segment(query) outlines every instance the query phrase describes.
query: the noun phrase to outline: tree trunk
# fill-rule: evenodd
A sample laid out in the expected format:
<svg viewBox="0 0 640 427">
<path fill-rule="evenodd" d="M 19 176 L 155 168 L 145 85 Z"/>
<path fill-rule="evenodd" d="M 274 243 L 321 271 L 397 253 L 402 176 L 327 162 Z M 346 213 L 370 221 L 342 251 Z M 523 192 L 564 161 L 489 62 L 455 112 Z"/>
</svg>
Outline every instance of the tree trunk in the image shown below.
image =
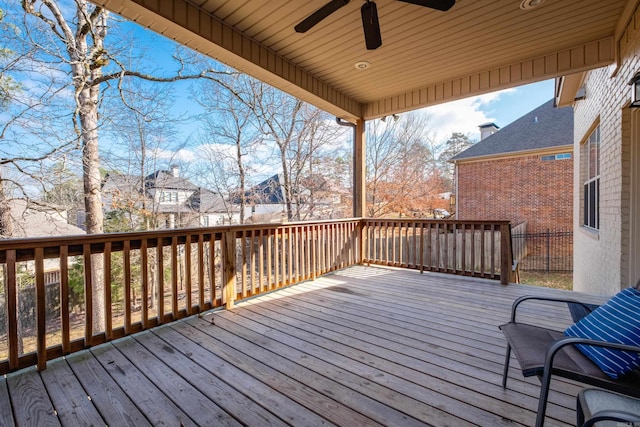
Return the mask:
<svg viewBox="0 0 640 427">
<path fill-rule="evenodd" d="M 87 38 L 87 33 L 77 32 L 74 47 L 68 45 L 68 51 L 72 61 L 72 70 L 76 94 L 77 109 L 80 125 L 80 136 L 82 144 L 83 178 L 86 220 L 85 225 L 87 234 L 99 234 L 104 232 L 103 225 L 103 212 L 102 207 L 98 128 L 98 107 L 100 91 L 99 85 L 90 84 L 102 75 L 102 67 L 99 54 L 103 49 L 103 41 L 106 34 L 106 12 L 102 12 L 103 16 L 95 27 L 93 33 L 93 44 L 92 51 L 98 54 L 91 63 L 87 64 L 88 53 Z M 92 258 L 92 281 L 93 285 L 92 294 L 93 312 L 92 316 L 93 332 L 99 332 L 104 331 L 104 319 L 105 309 L 104 286 L 109 284 L 104 284 L 104 261 L 102 256 L 95 254 Z M 89 15 L 86 3 L 78 4 L 77 13 L 78 27 L 94 25 L 86 20 Z"/>
</svg>

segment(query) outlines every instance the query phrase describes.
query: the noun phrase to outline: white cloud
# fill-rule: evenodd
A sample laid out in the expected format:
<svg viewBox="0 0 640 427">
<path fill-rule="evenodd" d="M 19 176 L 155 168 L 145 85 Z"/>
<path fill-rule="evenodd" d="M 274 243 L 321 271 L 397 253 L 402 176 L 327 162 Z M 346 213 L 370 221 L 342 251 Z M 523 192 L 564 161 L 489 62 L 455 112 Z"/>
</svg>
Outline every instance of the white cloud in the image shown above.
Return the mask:
<svg viewBox="0 0 640 427">
<path fill-rule="evenodd" d="M 161 149 L 157 149 L 153 151 L 152 158 L 173 161 L 179 161 L 190 162 L 196 160 L 196 155 L 193 151 L 186 149 L 180 149 L 176 151 L 167 150 Z"/>
<path fill-rule="evenodd" d="M 488 116 L 482 109 L 492 103 L 500 101 L 501 95 L 514 91 L 514 88 L 455 101 L 430 107 L 420 110 L 429 116 L 429 124 L 433 131 L 434 138 L 437 143 L 443 142 L 454 132 L 458 132 L 466 134 L 472 139 L 479 140 L 480 135 L 478 126 L 485 123 L 496 121 L 495 117 Z"/>
</svg>

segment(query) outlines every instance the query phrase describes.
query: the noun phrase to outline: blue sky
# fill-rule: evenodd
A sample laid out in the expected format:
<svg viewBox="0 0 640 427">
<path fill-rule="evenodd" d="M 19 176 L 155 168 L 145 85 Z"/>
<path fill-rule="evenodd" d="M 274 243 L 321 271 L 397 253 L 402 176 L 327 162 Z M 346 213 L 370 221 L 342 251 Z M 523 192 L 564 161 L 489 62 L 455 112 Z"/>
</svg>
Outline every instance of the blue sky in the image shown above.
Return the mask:
<svg viewBox="0 0 640 427">
<path fill-rule="evenodd" d="M 427 108 L 422 110 L 429 118 L 429 123 L 434 133 L 433 137 L 436 142 L 441 142 L 445 140 L 454 132 L 460 132 L 466 134 L 473 140 L 479 140 L 479 125 L 489 122 L 493 122 L 501 128 L 503 128 L 520 117 L 553 98 L 554 92 L 554 80 L 548 80 L 536 83 L 455 101 Z"/>
</svg>

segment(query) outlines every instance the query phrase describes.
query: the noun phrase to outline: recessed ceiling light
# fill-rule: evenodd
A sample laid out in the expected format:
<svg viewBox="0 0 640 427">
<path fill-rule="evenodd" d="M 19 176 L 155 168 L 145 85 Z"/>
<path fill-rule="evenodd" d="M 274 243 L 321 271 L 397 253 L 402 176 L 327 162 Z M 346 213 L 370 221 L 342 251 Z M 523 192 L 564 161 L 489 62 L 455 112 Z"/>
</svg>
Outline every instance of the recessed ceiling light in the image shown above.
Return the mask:
<svg viewBox="0 0 640 427">
<path fill-rule="evenodd" d="M 370 68 L 371 65 L 370 62 L 366 61 L 360 61 L 355 63 L 355 68 L 358 70 L 365 70 L 369 68 Z"/>
<path fill-rule="evenodd" d="M 526 10 L 532 9 L 540 5 L 545 1 L 543 0 L 522 0 L 520 7 L 521 9 Z"/>
</svg>

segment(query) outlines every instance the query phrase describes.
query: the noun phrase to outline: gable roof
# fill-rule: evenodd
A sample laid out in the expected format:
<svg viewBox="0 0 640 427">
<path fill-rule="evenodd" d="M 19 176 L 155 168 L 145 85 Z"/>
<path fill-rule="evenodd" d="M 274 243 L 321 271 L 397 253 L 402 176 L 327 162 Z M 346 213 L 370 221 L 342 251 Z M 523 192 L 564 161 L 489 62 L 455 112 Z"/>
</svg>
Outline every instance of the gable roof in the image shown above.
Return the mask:
<svg viewBox="0 0 640 427">
<path fill-rule="evenodd" d="M 228 206 L 223 197 L 219 194 L 204 188 L 200 188 L 186 202 L 187 206 L 196 211 L 204 213 L 216 213 L 220 212 L 225 213 L 230 209 L 236 211 L 232 206 Z"/>
<path fill-rule="evenodd" d="M 145 185 L 147 188 L 164 189 L 180 190 L 193 191 L 198 190 L 198 187 L 187 179 L 178 176 L 174 176 L 171 172 L 164 170 L 159 170 L 145 177 Z"/>
<path fill-rule="evenodd" d="M 140 176 L 131 175 L 115 173 L 111 172 L 106 175 L 102 184 L 102 191 L 106 193 L 115 192 L 126 194 L 141 193 L 141 183 L 142 181 Z"/>
<path fill-rule="evenodd" d="M 284 204 L 285 202 L 282 185 L 278 174 L 277 174 L 270 177 L 264 181 L 256 185 L 245 193 L 245 199 L 250 204 Z"/>
<path fill-rule="evenodd" d="M 29 237 L 60 236 L 86 234 L 85 230 L 70 224 L 66 220 L 66 211 L 61 208 L 47 206 L 41 203 L 36 203 L 21 199 L 13 199 L 9 201 L 10 214 L 13 222 L 13 237 Z"/>
<path fill-rule="evenodd" d="M 563 108 L 555 108 L 552 99 L 493 134 L 480 141 L 452 158 L 451 161 L 456 161 L 481 157 L 489 157 L 503 154 L 516 153 L 565 146 L 573 145 L 573 109 L 569 107 Z"/>
</svg>

